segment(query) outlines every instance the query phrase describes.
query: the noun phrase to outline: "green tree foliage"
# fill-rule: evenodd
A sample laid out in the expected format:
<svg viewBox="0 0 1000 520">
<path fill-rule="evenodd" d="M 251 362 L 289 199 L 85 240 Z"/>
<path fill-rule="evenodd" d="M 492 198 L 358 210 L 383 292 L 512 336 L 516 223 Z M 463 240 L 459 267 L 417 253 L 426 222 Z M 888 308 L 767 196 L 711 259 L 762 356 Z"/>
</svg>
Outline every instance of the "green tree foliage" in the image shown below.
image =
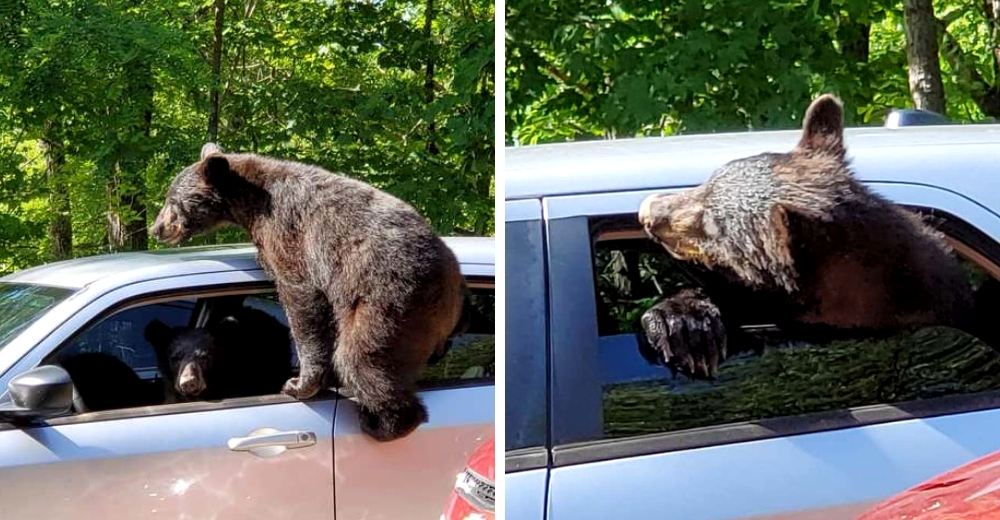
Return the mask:
<svg viewBox="0 0 1000 520">
<path fill-rule="evenodd" d="M 506 143 L 521 144 L 588 138 L 795 127 L 810 99 L 821 92 L 835 92 L 845 100 L 848 124 L 880 124 L 890 109 L 912 106 L 908 88 L 902 1 L 887 0 L 785 0 L 762 3 L 750 0 L 661 0 L 654 2 L 574 0 L 544 1 L 512 0 L 506 4 Z M 1000 55 L 996 14 L 989 10 L 990 2 L 934 1 L 934 6 L 941 32 L 941 59 L 948 117 L 964 122 L 1000 117 L 1000 90 L 996 90 Z"/>
<path fill-rule="evenodd" d="M 310 162 L 373 184 L 409 201 L 444 234 L 493 234 L 494 14 L 492 2 L 481 0 L 387 1 L 335 0 L 260 2 L 256 0 L 226 0 L 220 35 L 215 32 L 217 2 L 178 0 L 0 0 L 0 273 L 58 258 L 60 234 L 70 233 L 72 256 L 161 246 L 144 235 L 174 174 L 194 160 L 208 135 L 213 106 L 218 108 L 217 140 L 226 150 L 255 152 Z M 241 230 L 226 230 L 198 241 L 211 242 L 246 240 Z M 219 76 L 213 75 L 212 60 L 216 37 L 222 36 Z"/>
</svg>

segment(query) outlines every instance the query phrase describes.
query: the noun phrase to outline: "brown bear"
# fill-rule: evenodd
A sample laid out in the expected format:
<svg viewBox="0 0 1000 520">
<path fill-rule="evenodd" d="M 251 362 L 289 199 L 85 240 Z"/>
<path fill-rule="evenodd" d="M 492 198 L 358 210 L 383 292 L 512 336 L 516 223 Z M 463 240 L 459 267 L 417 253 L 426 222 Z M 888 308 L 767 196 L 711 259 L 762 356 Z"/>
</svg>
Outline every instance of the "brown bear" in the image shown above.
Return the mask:
<svg viewBox="0 0 1000 520">
<path fill-rule="evenodd" d="M 683 193 L 650 195 L 640 204 L 639 220 L 649 237 L 678 259 L 697 263 L 759 294 L 767 293 L 787 328 L 808 326 L 842 335 L 883 333 L 933 325 L 953 326 L 978 336 L 970 284 L 941 234 L 927 225 L 920 217 L 871 192 L 853 177 L 844 145 L 841 102 L 829 94 L 816 99 L 806 111 L 802 138 L 789 153 L 766 153 L 729 162 L 716 171 L 704 184 Z M 664 330 L 675 336 L 698 332 L 692 326 L 719 319 L 719 313 L 707 299 L 700 307 L 682 302 L 661 304 L 643 320 L 649 344 L 658 344 L 666 364 L 686 368 L 696 376 L 711 377 L 721 346 L 669 349 Z M 691 295 L 677 295 L 683 301 Z"/>
<path fill-rule="evenodd" d="M 159 367 L 170 392 L 169 401 L 211 400 L 272 394 L 279 393 L 292 372 L 290 330 L 265 311 L 248 307 L 241 307 L 202 328 L 171 327 L 158 320 L 151 321 L 144 330 L 144 336 L 156 353 Z"/>
<path fill-rule="evenodd" d="M 442 353 L 461 316 L 465 284 L 455 255 L 419 213 L 403 201 L 369 185 L 310 165 L 250 154 L 226 154 L 210 142 L 203 147 L 200 160 L 181 171 L 170 185 L 164 205 L 150 231 L 159 240 L 173 244 L 228 222 L 244 227 L 257 247 L 260 262 L 275 281 L 277 292 L 286 312 L 300 362 L 300 376 L 289 379 L 282 391 L 300 399 L 310 398 L 322 388 L 332 364 L 336 379 L 354 394 L 361 410 L 361 429 L 376 440 L 387 441 L 405 436 L 427 419 L 426 409 L 415 394 L 415 379 L 432 354 Z"/>
</svg>

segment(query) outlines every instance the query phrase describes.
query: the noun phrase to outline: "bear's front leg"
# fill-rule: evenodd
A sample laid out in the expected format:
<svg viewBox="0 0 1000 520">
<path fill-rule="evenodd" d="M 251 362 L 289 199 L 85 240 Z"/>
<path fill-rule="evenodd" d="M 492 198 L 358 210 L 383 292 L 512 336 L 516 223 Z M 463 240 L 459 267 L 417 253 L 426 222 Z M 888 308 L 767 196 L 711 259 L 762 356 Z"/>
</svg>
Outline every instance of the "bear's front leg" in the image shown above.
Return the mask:
<svg viewBox="0 0 1000 520">
<path fill-rule="evenodd" d="M 284 287 L 279 285 L 278 292 L 287 316 L 290 330 L 294 340 L 299 361 L 299 375 L 288 380 L 283 387 L 282 392 L 298 399 L 309 399 L 322 389 L 325 377 L 331 366 L 333 349 L 336 339 L 335 321 L 331 306 L 323 293 L 310 288 Z"/>
<path fill-rule="evenodd" d="M 719 363 L 727 358 L 727 336 L 718 308 L 696 289 L 684 289 L 673 296 L 660 301 L 646 311 L 641 317 L 642 331 L 638 335 L 640 352 L 650 363 L 662 365 L 695 379 L 716 379 Z"/>
</svg>

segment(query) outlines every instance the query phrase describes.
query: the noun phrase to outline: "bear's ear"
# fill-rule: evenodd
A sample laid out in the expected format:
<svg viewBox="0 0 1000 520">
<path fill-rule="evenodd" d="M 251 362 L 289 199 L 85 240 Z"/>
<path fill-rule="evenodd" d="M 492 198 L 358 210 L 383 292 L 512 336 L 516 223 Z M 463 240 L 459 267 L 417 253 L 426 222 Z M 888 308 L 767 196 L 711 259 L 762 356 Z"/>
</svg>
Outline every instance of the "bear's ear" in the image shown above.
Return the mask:
<svg viewBox="0 0 1000 520">
<path fill-rule="evenodd" d="M 209 156 L 204 161 L 203 174 L 206 180 L 210 185 L 218 187 L 224 186 L 231 180 L 232 174 L 229 163 L 225 156 L 215 154 Z"/>
<path fill-rule="evenodd" d="M 803 125 L 803 134 L 797 148 L 802 151 L 809 152 L 818 152 L 843 158 L 845 151 L 843 141 L 843 109 L 840 100 L 831 94 L 824 94 L 812 102 L 805 114 Z"/>
<path fill-rule="evenodd" d="M 213 155 L 220 155 L 224 153 L 220 147 L 214 143 L 210 142 L 206 142 L 202 147 L 200 156 L 200 160 L 205 160 L 208 156 Z"/>
<path fill-rule="evenodd" d="M 173 330 L 167 325 L 159 320 L 154 319 L 144 328 L 144 338 L 158 351 L 170 344 L 174 335 Z"/>
</svg>

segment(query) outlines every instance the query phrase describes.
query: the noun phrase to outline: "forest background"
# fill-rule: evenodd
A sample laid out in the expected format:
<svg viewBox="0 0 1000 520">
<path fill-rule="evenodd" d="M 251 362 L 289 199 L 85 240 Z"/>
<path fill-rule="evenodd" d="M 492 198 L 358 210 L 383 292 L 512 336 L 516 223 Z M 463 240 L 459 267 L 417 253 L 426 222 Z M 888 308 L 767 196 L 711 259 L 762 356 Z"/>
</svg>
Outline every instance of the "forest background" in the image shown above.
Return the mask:
<svg viewBox="0 0 1000 520">
<path fill-rule="evenodd" d="M 0 274 L 48 261 L 103 253 L 163 247 L 146 234 L 174 174 L 195 160 L 204 141 L 218 142 L 226 151 L 258 153 L 313 163 L 373 184 L 413 204 L 442 234 L 493 235 L 494 226 L 494 89 L 495 39 L 494 6 L 491 0 L 333 0 L 261 2 L 257 0 L 0 0 Z M 194 240 L 195 244 L 246 241 L 245 232 L 231 228 Z"/>
<path fill-rule="evenodd" d="M 997 121 L 1000 111 L 1000 0 L 658 0 L 646 3 L 633 0 L 511 0 L 507 2 L 505 140 L 508 145 L 572 140 L 754 129 L 798 127 L 808 102 L 819 93 L 834 92 L 844 100 L 848 125 L 881 125 L 890 109 L 912 107 L 934 110 L 957 122 Z"/>
</svg>

